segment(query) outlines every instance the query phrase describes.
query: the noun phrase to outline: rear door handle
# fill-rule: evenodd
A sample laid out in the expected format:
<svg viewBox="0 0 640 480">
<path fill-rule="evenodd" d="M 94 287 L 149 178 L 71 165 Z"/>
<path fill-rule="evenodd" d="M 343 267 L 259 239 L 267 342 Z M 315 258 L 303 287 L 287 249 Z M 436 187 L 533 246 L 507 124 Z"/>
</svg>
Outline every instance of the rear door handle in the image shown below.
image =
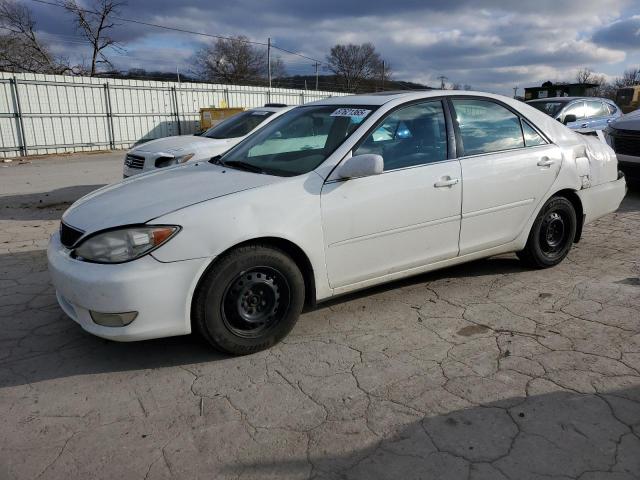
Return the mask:
<svg viewBox="0 0 640 480">
<path fill-rule="evenodd" d="M 460 182 L 459 178 L 452 178 L 448 176 L 444 176 L 446 177 L 443 177 L 433 185 L 435 186 L 433 187 L 438 188 L 451 187 L 455 185 Z"/>
<path fill-rule="evenodd" d="M 542 157 L 537 163 L 538 166 L 545 167 L 550 167 L 555 162 L 547 157 Z"/>
</svg>

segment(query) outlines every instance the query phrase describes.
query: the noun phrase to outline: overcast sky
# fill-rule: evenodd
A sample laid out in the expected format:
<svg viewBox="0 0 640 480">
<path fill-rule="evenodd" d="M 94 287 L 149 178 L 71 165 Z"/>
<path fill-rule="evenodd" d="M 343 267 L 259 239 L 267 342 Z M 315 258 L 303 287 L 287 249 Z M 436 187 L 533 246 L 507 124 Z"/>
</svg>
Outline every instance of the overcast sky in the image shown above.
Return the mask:
<svg viewBox="0 0 640 480">
<path fill-rule="evenodd" d="M 588 67 L 611 78 L 621 74 L 625 68 L 640 65 L 640 0 L 542 0 L 523 2 L 500 0 L 407 0 L 378 2 L 374 0 L 323 0 L 310 2 L 302 0 L 197 0 L 180 2 L 173 0 L 130 0 L 122 9 L 122 17 L 219 35 L 245 35 L 254 40 L 264 41 L 270 36 L 278 46 L 323 60 L 331 46 L 337 43 L 372 42 L 392 66 L 395 79 L 415 81 L 431 85 L 438 84 L 437 76 L 444 75 L 454 82 L 470 84 L 476 89 L 512 95 L 512 86 L 535 86 L 546 80 L 572 81 L 578 68 Z M 150 70 L 189 71 L 191 54 L 209 40 L 203 37 L 166 31 L 132 24 L 122 24 L 113 35 L 125 45 L 126 53 L 109 55 L 119 69 L 138 67 Z M 89 52 L 80 42 L 70 17 L 62 9 L 21 0 L 33 9 L 39 28 L 53 49 L 77 61 Z M 282 54 L 282 58 L 290 74 L 313 73 L 310 61 Z"/>
</svg>

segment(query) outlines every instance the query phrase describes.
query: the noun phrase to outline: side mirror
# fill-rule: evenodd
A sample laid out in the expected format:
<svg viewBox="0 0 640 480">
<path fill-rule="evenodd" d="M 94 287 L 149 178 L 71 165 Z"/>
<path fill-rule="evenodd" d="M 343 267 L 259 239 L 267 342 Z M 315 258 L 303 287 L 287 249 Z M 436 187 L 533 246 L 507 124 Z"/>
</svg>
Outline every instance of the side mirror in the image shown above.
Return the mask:
<svg viewBox="0 0 640 480">
<path fill-rule="evenodd" d="M 567 123 L 572 123 L 577 121 L 577 119 L 576 115 L 572 114 L 566 114 L 563 121 L 564 126 L 565 125 L 569 124 Z"/>
<path fill-rule="evenodd" d="M 382 155 L 372 154 L 363 154 L 361 155 L 353 156 L 342 163 L 338 169 L 337 173 L 340 178 L 347 179 L 351 178 L 364 177 L 381 174 L 384 170 L 384 161 Z"/>
</svg>

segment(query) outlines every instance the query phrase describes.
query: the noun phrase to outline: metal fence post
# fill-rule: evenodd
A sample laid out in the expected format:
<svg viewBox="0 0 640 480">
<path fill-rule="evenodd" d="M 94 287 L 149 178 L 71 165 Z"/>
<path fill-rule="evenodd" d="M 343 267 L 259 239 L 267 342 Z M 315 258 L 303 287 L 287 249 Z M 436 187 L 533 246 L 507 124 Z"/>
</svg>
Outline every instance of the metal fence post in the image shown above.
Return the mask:
<svg viewBox="0 0 640 480">
<path fill-rule="evenodd" d="M 15 115 L 18 120 L 18 124 L 21 138 L 22 142 L 19 146 L 21 151 L 24 156 L 27 156 L 28 154 L 27 142 L 25 134 L 24 119 L 23 119 L 21 106 L 18 88 L 18 81 L 15 76 L 10 80 L 10 84 L 13 86 L 13 90 L 15 101 L 15 108 L 16 110 Z"/>
<path fill-rule="evenodd" d="M 300 95 L 300 103 L 302 106 L 305 102 L 305 97 L 304 92 L 301 92 Z"/>
<path fill-rule="evenodd" d="M 113 116 L 111 100 L 110 92 L 108 83 L 104 83 L 105 100 L 106 106 L 107 124 L 109 135 L 109 141 L 110 149 L 115 150 L 115 134 L 113 122 Z"/>
<path fill-rule="evenodd" d="M 266 100 L 265 104 L 267 104 L 271 103 L 271 94 L 270 90 L 266 90 L 265 92 L 266 96 Z"/>
<path fill-rule="evenodd" d="M 224 100 L 226 104 L 226 108 L 228 108 L 230 107 L 229 98 L 229 93 L 228 89 L 224 89 L 223 94 L 224 92 Z"/>
<path fill-rule="evenodd" d="M 173 97 L 175 108 L 175 114 L 177 125 L 178 135 L 181 135 L 181 125 L 179 107 L 178 102 L 177 91 L 175 86 L 174 85 L 171 89 L 173 93 Z"/>
</svg>

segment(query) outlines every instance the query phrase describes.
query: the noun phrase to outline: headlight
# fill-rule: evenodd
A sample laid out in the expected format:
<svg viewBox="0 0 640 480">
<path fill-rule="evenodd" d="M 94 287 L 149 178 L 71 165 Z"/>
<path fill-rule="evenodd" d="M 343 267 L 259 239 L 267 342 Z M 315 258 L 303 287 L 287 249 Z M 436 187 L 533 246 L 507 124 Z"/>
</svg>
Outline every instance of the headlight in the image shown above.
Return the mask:
<svg viewBox="0 0 640 480">
<path fill-rule="evenodd" d="M 155 164 L 156 168 L 161 168 L 179 164 L 184 163 L 191 159 L 196 153 L 183 154 L 185 155 L 173 156 L 168 155 L 166 156 L 162 156 L 156 159 Z"/>
<path fill-rule="evenodd" d="M 79 260 L 100 263 L 121 263 L 133 260 L 145 255 L 166 242 L 179 231 L 179 226 L 138 226 L 111 230 L 95 234 L 87 238 L 73 251 L 72 255 Z"/>
</svg>

